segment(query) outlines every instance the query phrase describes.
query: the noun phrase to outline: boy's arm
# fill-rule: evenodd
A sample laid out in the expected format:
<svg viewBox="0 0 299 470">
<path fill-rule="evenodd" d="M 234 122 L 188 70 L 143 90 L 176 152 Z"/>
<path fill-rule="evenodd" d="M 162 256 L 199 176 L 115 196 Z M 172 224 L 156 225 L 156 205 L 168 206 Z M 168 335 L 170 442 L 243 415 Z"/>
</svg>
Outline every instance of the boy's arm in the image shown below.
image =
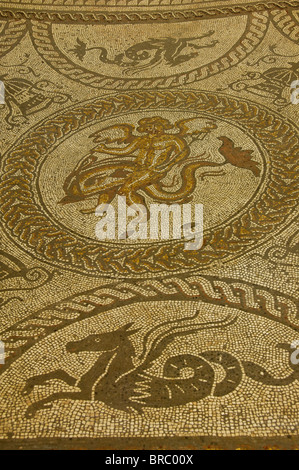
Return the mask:
<svg viewBox="0 0 299 470">
<path fill-rule="evenodd" d="M 104 153 L 114 155 L 124 156 L 128 155 L 134 151 L 138 148 L 139 148 L 139 143 L 138 139 L 134 139 L 134 141 L 127 146 L 123 148 L 115 147 L 117 148 L 107 147 L 103 144 L 104 145 L 100 145 L 93 149 L 97 152 Z"/>
</svg>

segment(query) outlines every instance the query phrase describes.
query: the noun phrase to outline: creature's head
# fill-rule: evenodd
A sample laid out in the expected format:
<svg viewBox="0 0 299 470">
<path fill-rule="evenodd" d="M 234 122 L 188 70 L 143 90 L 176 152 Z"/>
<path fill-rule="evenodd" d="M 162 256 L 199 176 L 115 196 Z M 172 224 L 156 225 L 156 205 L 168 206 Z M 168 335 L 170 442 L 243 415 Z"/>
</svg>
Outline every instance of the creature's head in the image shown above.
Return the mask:
<svg viewBox="0 0 299 470">
<path fill-rule="evenodd" d="M 164 133 L 165 131 L 173 128 L 173 126 L 168 119 L 165 119 L 159 116 L 155 116 L 155 117 L 148 118 L 144 118 L 140 120 L 139 119 L 137 131 L 141 133 L 146 133 L 150 135 L 160 135 Z"/>
<path fill-rule="evenodd" d="M 72 353 L 76 353 L 84 351 L 99 351 L 97 352 L 113 351 L 117 349 L 128 341 L 128 337 L 136 333 L 139 329 L 129 330 L 133 323 L 129 323 L 115 331 L 105 333 L 97 334 L 93 334 L 84 339 L 79 341 L 69 342 L 66 347 L 67 351 Z"/>
<path fill-rule="evenodd" d="M 294 70 L 292 71 L 297 72 L 299 68 L 299 63 L 297 62 L 290 62 L 287 64 L 291 65 L 291 70 Z"/>
<path fill-rule="evenodd" d="M 228 142 L 229 139 L 225 136 L 218 136 L 218 138 L 217 136 L 218 140 L 222 141 L 224 143 Z"/>
</svg>

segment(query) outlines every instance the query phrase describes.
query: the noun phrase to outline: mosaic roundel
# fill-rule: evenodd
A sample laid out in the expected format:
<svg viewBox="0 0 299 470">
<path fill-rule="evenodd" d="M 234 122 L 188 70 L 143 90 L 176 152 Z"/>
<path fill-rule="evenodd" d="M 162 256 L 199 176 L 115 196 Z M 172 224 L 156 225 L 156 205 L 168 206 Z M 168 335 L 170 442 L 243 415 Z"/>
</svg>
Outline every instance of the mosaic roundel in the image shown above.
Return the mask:
<svg viewBox="0 0 299 470">
<path fill-rule="evenodd" d="M 289 362 L 288 346 L 298 335 L 298 327 L 291 328 L 284 313 L 282 321 L 276 311 L 266 312 L 260 299 L 274 295 L 260 288 L 257 296 L 253 288 L 242 283 L 247 303 L 236 307 L 235 285 L 222 281 L 194 278 L 190 283 L 173 279 L 165 284 L 147 281 L 147 287 L 128 283 L 113 289 L 108 299 L 106 289 L 101 299 L 100 289 L 86 293 L 45 310 L 21 325 L 26 341 L 26 329 L 38 324 L 41 331 L 52 328 L 52 334 L 42 334 L 42 338 L 19 357 L 2 373 L 0 382 L 2 391 L 0 405 L 6 408 L 6 430 L 19 439 L 42 435 L 41 425 L 46 421 L 46 432 L 55 437 L 73 437 L 75 431 L 78 437 L 128 437 L 132 436 L 151 437 L 168 433 L 187 436 L 202 435 L 226 437 L 258 431 L 269 437 L 296 433 L 298 418 L 298 368 Z M 160 286 L 166 292 L 180 286 L 180 297 L 191 290 L 209 294 L 209 301 L 175 300 L 130 302 L 135 293 L 156 296 Z M 128 295 L 122 306 L 99 313 L 103 306 L 103 298 L 114 303 L 125 291 Z M 219 288 L 224 288 L 228 297 L 226 305 L 215 307 L 219 299 Z M 288 401 L 288 407 L 272 407 L 283 398 Z M 83 319 L 79 321 L 78 304 L 84 312 Z M 15 334 L 13 330 L 4 337 L 8 338 Z M 234 307 L 229 306 L 233 296 Z M 281 303 L 287 300 L 280 296 Z"/>
<path fill-rule="evenodd" d="M 47 64 L 59 73 L 84 85 L 95 88 L 121 89 L 168 88 L 195 82 L 227 70 L 243 61 L 260 45 L 266 34 L 269 24 L 269 16 L 267 12 L 257 12 L 250 15 L 214 19 L 213 28 L 209 20 L 201 20 L 200 32 L 194 22 L 169 23 L 167 37 L 165 37 L 165 25 L 160 23 L 153 24 L 150 38 L 143 24 L 122 24 L 120 28 L 113 24 L 95 24 L 91 27 L 85 23 L 77 23 L 65 28 L 64 24 L 33 22 L 31 26 L 31 37 L 36 50 Z"/>
<path fill-rule="evenodd" d="M 275 233 L 292 213 L 298 195 L 293 175 L 298 147 L 298 135 L 296 127 L 255 104 L 219 94 L 190 91 L 172 91 L 162 92 L 149 91 L 125 93 L 83 103 L 79 107 L 65 110 L 49 118 L 25 134 L 3 158 L 0 211 L 5 230 L 25 251 L 34 252 L 41 260 L 89 274 L 146 275 L 151 276 L 202 269 L 218 261 L 228 261 L 243 254 Z M 94 209 L 102 202 L 116 204 L 116 195 L 125 195 L 130 203 L 141 203 L 148 207 L 153 203 L 173 204 L 187 201 L 192 205 L 200 203 L 204 205 L 204 245 L 199 251 L 185 251 L 183 240 L 98 240 L 94 234 L 98 219 Z"/>
</svg>

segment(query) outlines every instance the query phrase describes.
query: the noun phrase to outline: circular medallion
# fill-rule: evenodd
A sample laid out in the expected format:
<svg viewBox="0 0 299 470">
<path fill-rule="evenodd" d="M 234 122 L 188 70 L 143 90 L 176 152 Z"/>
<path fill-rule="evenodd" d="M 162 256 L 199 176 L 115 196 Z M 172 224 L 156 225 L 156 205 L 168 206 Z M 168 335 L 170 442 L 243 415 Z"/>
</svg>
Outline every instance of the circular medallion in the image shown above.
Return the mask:
<svg viewBox="0 0 299 470">
<path fill-rule="evenodd" d="M 211 29 L 209 21 L 203 20 L 198 24 L 193 22 L 168 24 L 168 37 L 165 39 L 165 26 L 159 23 L 151 25 L 150 34 L 143 24 L 99 25 L 90 25 L 82 24 L 72 25 L 66 30 L 64 25 L 32 21 L 31 31 L 33 43 L 37 51 L 49 65 L 60 73 L 89 87 L 119 89 L 166 88 L 179 86 L 207 78 L 228 69 L 244 60 L 261 42 L 266 35 L 270 17 L 266 11 L 243 16 L 214 19 L 215 28 Z"/>
<path fill-rule="evenodd" d="M 194 436 L 203 435 L 228 437 L 250 432 L 257 436 L 296 434 L 298 430 L 298 366 L 290 363 L 290 344 L 298 338 L 298 332 L 283 324 L 228 306 L 218 306 L 217 311 L 211 302 L 162 300 L 129 304 L 78 321 L 42 339 L 14 362 L 1 376 L 1 404 L 6 410 L 6 428 L 18 438 L 35 437 L 41 422 L 54 437 L 72 437 L 75 428 L 77 437 L 150 437 L 174 435 Z M 290 406 L 281 408 L 281 394 Z M 49 315 L 44 317 L 43 327 L 50 320 Z M 271 340 L 266 342 L 264 331 Z M 96 295 L 91 298 L 95 306 Z"/>
<path fill-rule="evenodd" d="M 246 252 L 280 229 L 296 204 L 296 187 L 290 183 L 296 160 L 297 130 L 278 116 L 247 102 L 211 93 L 188 91 L 153 92 L 149 91 L 107 97 L 83 104 L 46 120 L 27 133 L 4 157 L 1 184 L 1 213 L 5 228 L 24 249 L 34 253 L 45 261 L 90 274 L 155 275 L 203 269 L 218 260 L 227 261 Z M 111 240 L 99 241 L 94 233 L 98 220 L 94 209 L 102 202 L 115 204 L 119 195 L 126 196 L 131 203 L 141 202 L 148 208 L 154 204 L 204 204 L 204 245 L 200 250 L 186 251 L 184 240 Z"/>
</svg>

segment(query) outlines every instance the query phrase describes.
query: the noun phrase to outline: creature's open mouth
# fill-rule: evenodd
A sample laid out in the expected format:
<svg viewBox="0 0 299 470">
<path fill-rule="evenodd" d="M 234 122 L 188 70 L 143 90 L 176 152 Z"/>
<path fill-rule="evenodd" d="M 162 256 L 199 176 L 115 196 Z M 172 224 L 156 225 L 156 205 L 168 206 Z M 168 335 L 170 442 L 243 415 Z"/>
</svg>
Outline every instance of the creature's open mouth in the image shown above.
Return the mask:
<svg viewBox="0 0 299 470">
<path fill-rule="evenodd" d="M 71 342 L 66 345 L 66 351 L 70 353 L 78 353 L 82 352 L 82 348 L 80 348 L 80 343 L 76 342 Z"/>
</svg>

